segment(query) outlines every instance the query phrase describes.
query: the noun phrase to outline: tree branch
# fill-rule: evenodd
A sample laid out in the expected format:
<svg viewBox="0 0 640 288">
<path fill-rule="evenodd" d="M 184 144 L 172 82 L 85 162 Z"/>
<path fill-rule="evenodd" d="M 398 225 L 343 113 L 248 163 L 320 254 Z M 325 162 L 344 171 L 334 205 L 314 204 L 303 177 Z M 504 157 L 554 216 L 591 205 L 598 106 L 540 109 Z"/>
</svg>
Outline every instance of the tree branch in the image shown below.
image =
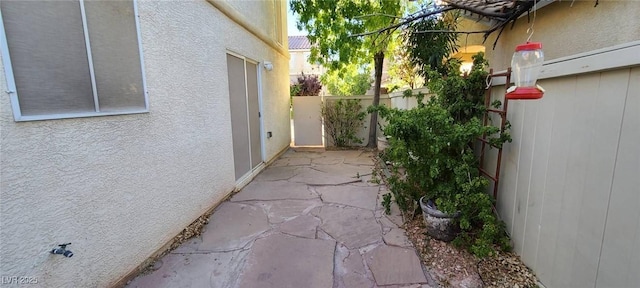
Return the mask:
<svg viewBox="0 0 640 288">
<path fill-rule="evenodd" d="M 412 33 L 443 33 L 462 34 L 476 34 L 485 33 L 489 31 L 491 29 L 485 29 L 487 30 L 469 31 L 464 31 L 444 30 L 430 30 L 416 31 L 412 31 Z"/>
<path fill-rule="evenodd" d="M 374 31 L 368 32 L 352 35 L 349 37 L 357 37 L 366 36 L 370 35 L 384 32 L 388 30 L 394 29 L 410 23 L 417 20 L 448 11 L 453 10 L 458 8 L 448 6 L 434 11 L 432 11 L 415 16 L 407 18 L 405 20 L 393 25 L 380 29 Z"/>
<path fill-rule="evenodd" d="M 363 15 L 359 16 L 353 18 L 355 19 L 359 19 L 368 17 L 381 16 L 398 19 L 402 19 L 403 17 L 388 14 L 378 13 L 374 13 L 372 14 Z"/>
</svg>

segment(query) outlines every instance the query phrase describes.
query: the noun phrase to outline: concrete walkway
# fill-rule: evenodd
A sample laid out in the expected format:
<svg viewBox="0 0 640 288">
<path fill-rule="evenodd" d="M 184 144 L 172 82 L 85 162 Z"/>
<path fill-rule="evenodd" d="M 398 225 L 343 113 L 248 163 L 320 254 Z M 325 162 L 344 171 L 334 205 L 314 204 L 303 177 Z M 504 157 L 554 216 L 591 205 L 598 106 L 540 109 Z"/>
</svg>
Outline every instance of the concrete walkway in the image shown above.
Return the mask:
<svg viewBox="0 0 640 288">
<path fill-rule="evenodd" d="M 384 186 L 369 182 L 373 165 L 372 153 L 357 151 L 298 152 L 289 150 L 238 193 L 216 209 L 202 235 L 192 239 L 158 261 L 157 270 L 133 280 L 127 287 L 258 287 L 262 288 L 361 287 L 429 287 L 434 283 L 423 268 L 415 251 L 400 227 L 402 220 L 396 208 L 390 216 L 384 214 L 380 195 L 387 193 Z"/>
</svg>

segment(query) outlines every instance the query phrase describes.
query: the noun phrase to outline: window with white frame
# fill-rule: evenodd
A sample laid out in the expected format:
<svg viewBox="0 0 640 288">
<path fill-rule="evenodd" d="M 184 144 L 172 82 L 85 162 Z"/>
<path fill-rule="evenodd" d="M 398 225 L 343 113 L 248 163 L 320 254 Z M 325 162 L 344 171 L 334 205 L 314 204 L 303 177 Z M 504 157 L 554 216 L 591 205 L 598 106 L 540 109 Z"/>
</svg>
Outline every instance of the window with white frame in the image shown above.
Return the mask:
<svg viewBox="0 0 640 288">
<path fill-rule="evenodd" d="M 148 103 L 145 91 L 144 74 L 139 39 L 137 16 L 135 3 L 131 0 L 105 1 L 88 0 L 62 1 L 41 0 L 37 1 L 0 1 L 1 32 L 3 37 L 2 50 L 3 62 L 8 82 L 15 121 L 22 121 L 135 113 L 148 112 Z"/>
</svg>

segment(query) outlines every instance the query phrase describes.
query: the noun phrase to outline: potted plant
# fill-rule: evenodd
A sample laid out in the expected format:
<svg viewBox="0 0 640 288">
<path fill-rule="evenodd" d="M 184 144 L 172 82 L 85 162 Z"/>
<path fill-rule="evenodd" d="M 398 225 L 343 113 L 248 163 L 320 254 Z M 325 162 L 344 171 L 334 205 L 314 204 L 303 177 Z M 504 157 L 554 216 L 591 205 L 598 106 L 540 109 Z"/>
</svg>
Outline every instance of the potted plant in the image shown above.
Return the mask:
<svg viewBox="0 0 640 288">
<path fill-rule="evenodd" d="M 497 127 L 483 126 L 478 117 L 483 112 L 482 97 L 474 94 L 479 75 L 463 78 L 455 72 L 442 78 L 431 77 L 430 90 L 437 94 L 424 105 L 420 100 L 417 108 L 406 110 L 391 109 L 384 107 L 379 108 L 380 115 L 388 121 L 383 133 L 391 137 L 385 160 L 398 164 L 388 181 L 395 200 L 401 209 L 411 214 L 423 207 L 427 231 L 433 238 L 450 241 L 455 238 L 457 243 L 462 245 L 478 256 L 484 256 L 492 253 L 495 243 L 507 248 L 508 241 L 499 221 L 493 213 L 492 199 L 486 191 L 488 180 L 480 176 L 478 162 L 473 150 L 473 142 L 482 135 L 498 135 L 490 141 L 499 145 L 510 140 L 507 133 L 500 135 Z M 403 173 L 398 173 L 398 167 L 402 167 Z M 455 71 L 455 63 L 450 69 Z"/>
</svg>

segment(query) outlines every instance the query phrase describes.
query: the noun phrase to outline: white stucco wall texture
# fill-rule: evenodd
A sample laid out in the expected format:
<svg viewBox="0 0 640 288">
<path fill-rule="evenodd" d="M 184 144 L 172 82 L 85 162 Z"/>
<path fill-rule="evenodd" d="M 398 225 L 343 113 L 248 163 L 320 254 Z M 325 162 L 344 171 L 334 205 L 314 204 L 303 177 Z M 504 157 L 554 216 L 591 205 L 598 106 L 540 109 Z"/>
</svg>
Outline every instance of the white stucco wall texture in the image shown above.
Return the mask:
<svg viewBox="0 0 640 288">
<path fill-rule="evenodd" d="M 223 199 L 235 188 L 229 101 L 225 52 L 232 51 L 259 62 L 271 61 L 275 68 L 271 71 L 262 71 L 262 83 L 264 132 L 273 131 L 273 137 L 265 140 L 267 161 L 289 145 L 288 59 L 240 26 L 205 1 L 138 1 L 140 24 L 150 108 L 150 112 L 143 114 L 25 122 L 14 122 L 9 97 L 0 97 L 0 277 L 34 277 L 38 283 L 29 287 L 109 287 L 132 271 L 194 220 Z M 72 258 L 49 254 L 51 249 L 64 242 L 71 242 Z M 8 90 L 4 69 L 0 69 L 0 90 Z M 251 16 L 271 19 L 267 14 Z"/>
</svg>

